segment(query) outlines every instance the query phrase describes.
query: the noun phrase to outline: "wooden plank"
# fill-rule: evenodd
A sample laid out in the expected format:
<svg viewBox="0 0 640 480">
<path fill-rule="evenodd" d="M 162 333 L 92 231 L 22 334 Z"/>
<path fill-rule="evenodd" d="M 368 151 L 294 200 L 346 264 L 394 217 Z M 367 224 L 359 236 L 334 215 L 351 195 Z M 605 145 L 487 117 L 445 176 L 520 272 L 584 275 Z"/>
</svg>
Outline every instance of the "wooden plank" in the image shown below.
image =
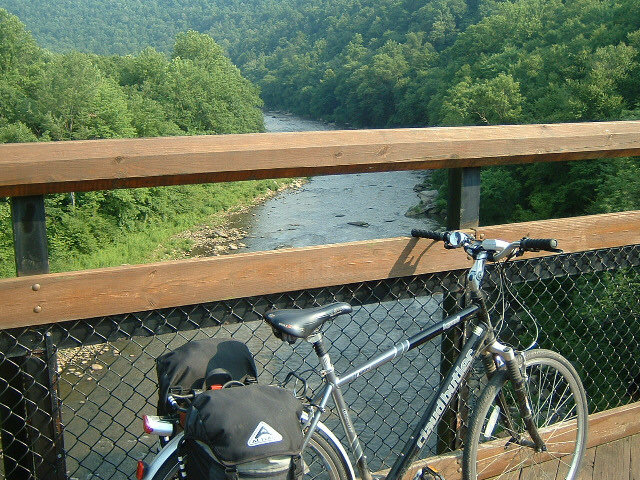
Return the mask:
<svg viewBox="0 0 640 480">
<path fill-rule="evenodd" d="M 640 480 L 640 435 L 635 435 L 630 438 L 630 480 Z"/>
<path fill-rule="evenodd" d="M 598 454 L 594 447 L 608 444 L 618 441 L 627 441 L 629 447 L 624 455 L 629 454 L 632 444 L 637 449 L 639 445 L 626 438 L 640 433 L 640 402 L 631 404 L 590 415 L 588 445 L 591 449 L 587 451 L 584 461 L 584 466 L 579 477 L 581 480 L 627 478 L 618 476 L 600 477 L 594 473 L 594 459 Z M 435 468 L 448 480 L 458 480 L 462 479 L 461 470 L 462 452 L 458 451 L 449 454 L 425 459 L 414 464 L 405 477 L 406 480 L 411 480 L 416 471 L 424 465 L 428 465 Z M 630 462 L 626 460 L 626 470 L 616 470 L 617 473 L 624 471 L 629 472 Z M 483 455 L 492 455 L 492 449 L 484 449 Z M 550 469 L 554 469 L 555 462 L 551 462 Z M 608 456 L 608 449 L 605 449 L 605 456 Z"/>
<path fill-rule="evenodd" d="M 271 178 L 396 170 L 411 170 L 465 167 L 545 161 L 559 161 L 640 155 L 640 121 L 597 123 L 365 130 L 257 134 L 52 142 L 0 145 L 0 196 L 18 196 L 62 192 Z"/>
<path fill-rule="evenodd" d="M 41 324 L 237 298 L 277 293 L 466 268 L 470 266 L 469 260 L 459 251 L 444 250 L 440 244 L 425 239 L 397 238 L 232 255 L 228 256 L 119 267 L 0 280 L 0 329 Z M 488 237 L 514 240 L 524 236 L 557 238 L 564 251 L 570 252 L 640 243 L 640 211 L 632 212 L 484 227 L 478 231 Z"/>
<path fill-rule="evenodd" d="M 538 466 L 534 470 L 530 467 L 518 472 L 513 476 L 514 480 L 529 479 L 546 479 L 553 480 L 557 479 L 566 480 L 566 472 L 563 477 L 559 473 L 560 460 L 552 460 Z"/>
<path fill-rule="evenodd" d="M 576 480 L 599 480 L 593 477 L 593 469 L 595 460 L 595 456 L 597 447 L 592 448 L 588 449 L 583 460 L 583 464 L 581 469 Z"/>
<path fill-rule="evenodd" d="M 594 414 L 590 416 L 588 447 L 591 447 L 614 441 L 628 436 L 635 435 L 640 433 L 640 402 L 636 402 L 631 404 L 619 407 Z"/>
<path fill-rule="evenodd" d="M 619 440 L 601 445 L 596 448 L 595 460 L 593 470 L 593 478 L 600 480 L 620 480 L 629 479 L 630 471 L 630 445 L 629 438 L 624 438 Z"/>
</svg>

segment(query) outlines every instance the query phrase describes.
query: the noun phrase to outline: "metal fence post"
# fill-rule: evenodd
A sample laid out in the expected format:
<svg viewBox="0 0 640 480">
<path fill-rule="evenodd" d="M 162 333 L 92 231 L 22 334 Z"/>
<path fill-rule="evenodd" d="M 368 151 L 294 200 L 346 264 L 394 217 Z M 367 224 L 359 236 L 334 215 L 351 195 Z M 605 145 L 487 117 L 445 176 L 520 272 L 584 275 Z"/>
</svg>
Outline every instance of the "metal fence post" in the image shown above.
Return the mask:
<svg viewBox="0 0 640 480">
<path fill-rule="evenodd" d="M 62 431 L 62 422 L 57 379 L 57 357 L 55 348 L 46 332 L 41 330 L 34 335 L 40 339 L 36 346 L 25 347 L 29 353 L 9 358 L 5 355 L 0 365 L 0 416 L 5 479 L 10 480 L 43 479 L 66 479 L 66 470 Z M 17 276 L 22 276 L 49 273 L 44 196 L 12 197 L 12 215 Z"/>
<path fill-rule="evenodd" d="M 448 202 L 446 230 L 453 230 L 473 228 L 479 226 L 480 182 L 480 167 L 475 167 L 466 168 L 450 169 L 448 181 Z M 439 454 L 460 448 L 465 436 L 465 426 L 468 415 L 468 392 L 462 390 L 452 401 L 449 410 L 439 425 L 438 443 L 437 450 Z M 442 337 L 441 373 L 444 377 L 450 370 L 464 342 L 466 325 L 461 325 Z M 464 288 L 465 276 L 459 278 L 459 289 L 447 292 L 443 301 L 444 315 L 453 314 L 465 306 Z"/>
</svg>

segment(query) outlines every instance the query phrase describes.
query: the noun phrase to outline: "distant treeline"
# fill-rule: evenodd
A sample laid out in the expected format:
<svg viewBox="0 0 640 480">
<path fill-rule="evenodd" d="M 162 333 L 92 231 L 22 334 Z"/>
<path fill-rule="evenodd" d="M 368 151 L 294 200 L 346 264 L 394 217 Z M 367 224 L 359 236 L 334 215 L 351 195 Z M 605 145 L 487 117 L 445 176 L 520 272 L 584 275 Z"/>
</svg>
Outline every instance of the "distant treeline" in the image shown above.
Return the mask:
<svg viewBox="0 0 640 480">
<path fill-rule="evenodd" d="M 211 35 L 248 77 L 260 85 L 266 105 L 358 126 L 491 124 L 599 120 L 637 117 L 640 98 L 640 69 L 637 62 L 640 45 L 640 0 L 329 0 L 256 0 L 147 0 L 143 1 L 87 0 L 70 5 L 67 0 L 49 0 L 46 7 L 29 0 L 3 0 L 2 5 L 26 23 L 42 46 L 60 52 L 75 50 L 103 54 L 137 53 L 148 46 L 170 53 L 176 33 L 190 29 Z"/>
</svg>

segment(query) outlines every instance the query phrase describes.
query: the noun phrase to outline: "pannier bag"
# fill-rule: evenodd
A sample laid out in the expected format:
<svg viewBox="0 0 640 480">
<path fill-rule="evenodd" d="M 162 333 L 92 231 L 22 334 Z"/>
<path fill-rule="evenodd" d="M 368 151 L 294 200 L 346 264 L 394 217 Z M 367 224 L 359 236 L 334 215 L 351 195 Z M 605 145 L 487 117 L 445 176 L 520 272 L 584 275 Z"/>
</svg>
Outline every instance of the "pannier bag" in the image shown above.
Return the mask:
<svg viewBox="0 0 640 480">
<path fill-rule="evenodd" d="M 302 478 L 303 470 L 301 451 L 303 440 L 301 425 L 302 404 L 290 391 L 274 386 L 251 384 L 251 385 L 211 390 L 198 395 L 187 413 L 185 425 L 183 449 L 186 456 L 187 478 L 208 480 L 239 480 L 248 479 L 297 480 Z"/>
<path fill-rule="evenodd" d="M 246 384 L 248 379 L 257 379 L 257 370 L 252 354 L 244 343 L 235 340 L 227 339 L 210 338 L 189 342 L 159 357 L 156 361 L 159 391 L 159 398 L 157 408 L 158 415 L 162 416 L 167 414 L 167 397 L 171 387 L 180 387 L 185 390 L 206 388 L 205 379 L 217 376 L 225 380 L 236 380 Z"/>
</svg>

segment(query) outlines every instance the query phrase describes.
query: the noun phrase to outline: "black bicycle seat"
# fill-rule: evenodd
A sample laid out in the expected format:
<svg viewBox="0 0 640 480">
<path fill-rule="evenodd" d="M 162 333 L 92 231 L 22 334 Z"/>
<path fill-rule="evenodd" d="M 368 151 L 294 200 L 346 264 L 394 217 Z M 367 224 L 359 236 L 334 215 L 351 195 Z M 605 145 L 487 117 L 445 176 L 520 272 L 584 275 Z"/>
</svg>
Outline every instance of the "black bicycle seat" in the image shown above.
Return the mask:
<svg viewBox="0 0 640 480">
<path fill-rule="evenodd" d="M 352 312 L 352 308 L 350 304 L 342 302 L 338 302 L 322 306 L 304 309 L 291 309 L 273 310 L 266 313 L 264 317 L 273 328 L 276 333 L 284 334 L 284 339 L 281 334 L 277 336 L 285 340 L 291 341 L 287 336 L 294 337 L 294 341 L 298 338 L 306 338 L 325 322 L 343 314 Z"/>
</svg>

